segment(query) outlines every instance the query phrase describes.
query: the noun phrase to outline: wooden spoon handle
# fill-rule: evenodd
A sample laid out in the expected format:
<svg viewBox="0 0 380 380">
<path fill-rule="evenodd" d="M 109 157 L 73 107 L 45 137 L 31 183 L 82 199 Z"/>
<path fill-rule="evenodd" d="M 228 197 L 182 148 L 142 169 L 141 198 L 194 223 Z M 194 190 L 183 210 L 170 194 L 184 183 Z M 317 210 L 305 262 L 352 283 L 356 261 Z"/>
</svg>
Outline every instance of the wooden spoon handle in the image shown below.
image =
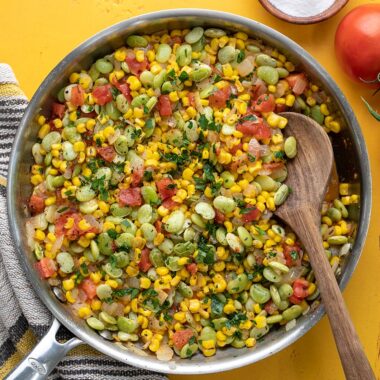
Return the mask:
<svg viewBox="0 0 380 380">
<path fill-rule="evenodd" d="M 323 304 L 328 315 L 345 374 L 348 380 L 374 380 L 375 376 L 369 363 L 354 327 L 335 277 L 332 270 L 325 253 L 320 236 L 319 225 L 319 218 L 312 209 L 306 207 L 299 210 L 298 220 L 302 222 L 297 223 L 297 232 L 300 238 L 307 250 L 322 298 Z"/>
</svg>

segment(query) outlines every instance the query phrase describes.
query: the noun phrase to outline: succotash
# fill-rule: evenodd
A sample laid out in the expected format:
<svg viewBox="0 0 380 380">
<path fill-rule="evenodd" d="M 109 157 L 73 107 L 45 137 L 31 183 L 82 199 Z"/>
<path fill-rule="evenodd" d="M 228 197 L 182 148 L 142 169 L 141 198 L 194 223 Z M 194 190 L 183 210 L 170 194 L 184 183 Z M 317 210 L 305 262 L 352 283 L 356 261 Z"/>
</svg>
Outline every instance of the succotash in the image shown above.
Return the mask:
<svg viewBox="0 0 380 380">
<path fill-rule="evenodd" d="M 285 139 L 282 132 L 288 120 L 278 114 L 286 110 L 301 112 L 315 119 L 328 132 L 339 133 L 340 125 L 329 98 L 282 54 L 243 33 L 229 34 L 225 30 L 196 28 L 189 30 L 175 30 L 165 33 L 128 37 L 124 46 L 96 61 L 87 71 L 73 72 L 68 79 L 68 84 L 58 94 L 49 114 L 37 115 L 38 139 L 32 149 L 35 163 L 31 171 L 32 193 L 29 204 L 32 216 L 27 224 L 28 241 L 36 256 L 36 267 L 41 277 L 47 280 L 61 300 L 67 302 L 74 314 L 86 320 L 88 325 L 119 344 L 132 345 L 156 353 L 159 360 L 170 360 L 174 353 L 184 359 L 198 353 L 210 357 L 224 346 L 251 347 L 274 326 L 283 325 L 291 329 L 296 319 L 318 303 L 319 294 L 307 254 L 291 231 L 274 219 L 273 211 L 285 201 L 290 192 L 297 193 L 283 184 L 287 176 L 286 161 L 297 155 L 297 140 L 292 136 Z M 349 217 L 357 208 L 359 199 L 348 184 L 340 184 L 335 197 L 328 196 L 323 206 L 321 232 L 328 257 L 334 270 L 339 271 L 340 258 L 349 253 L 356 227 Z"/>
</svg>

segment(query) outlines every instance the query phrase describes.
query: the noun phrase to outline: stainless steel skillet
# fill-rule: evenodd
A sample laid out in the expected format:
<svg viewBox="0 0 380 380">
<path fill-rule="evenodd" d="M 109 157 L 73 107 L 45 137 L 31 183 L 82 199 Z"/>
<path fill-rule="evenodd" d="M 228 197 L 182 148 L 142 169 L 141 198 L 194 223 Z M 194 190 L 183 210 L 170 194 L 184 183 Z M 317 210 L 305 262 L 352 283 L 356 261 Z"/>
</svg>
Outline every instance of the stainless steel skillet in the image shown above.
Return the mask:
<svg viewBox="0 0 380 380">
<path fill-rule="evenodd" d="M 281 329 L 272 332 L 253 349 L 238 349 L 231 348 L 220 350 L 214 357 L 206 358 L 200 355 L 188 360 L 177 359 L 170 362 L 160 362 L 152 355 L 142 356 L 130 351 L 124 350 L 116 345 L 105 340 L 87 326 L 84 321 L 72 315 L 68 307 L 57 300 L 47 283 L 39 278 L 33 266 L 35 259 L 26 244 L 25 222 L 28 217 L 25 205 L 30 194 L 29 173 L 32 162 L 31 148 L 36 138 L 38 129 L 35 124 L 35 117 L 40 110 L 47 111 L 52 103 L 54 94 L 65 84 L 70 73 L 88 67 L 96 59 L 124 44 L 127 35 L 137 33 L 149 33 L 165 29 L 190 27 L 198 25 L 219 27 L 235 31 L 239 30 L 261 39 L 269 45 L 276 47 L 288 56 L 313 78 L 315 82 L 323 86 L 331 97 L 341 118 L 341 122 L 344 127 L 341 133 L 333 138 L 334 149 L 339 176 L 344 181 L 354 182 L 361 194 L 359 221 L 359 226 L 353 251 L 347 259 L 339 279 L 341 288 L 345 287 L 357 264 L 364 244 L 369 222 L 371 203 L 371 180 L 367 150 L 358 124 L 352 110 L 344 96 L 328 73 L 303 49 L 287 37 L 264 25 L 246 18 L 226 13 L 208 10 L 188 9 L 181 9 L 157 12 L 139 16 L 122 22 L 102 31 L 82 44 L 60 62 L 42 83 L 32 99 L 21 122 L 13 147 L 9 169 L 7 194 L 9 222 L 12 235 L 23 267 L 37 294 L 53 314 L 53 321 L 51 329 L 33 351 L 7 379 L 44 379 L 64 355 L 72 348 L 82 343 L 86 343 L 105 354 L 123 362 L 139 367 L 160 372 L 182 374 L 198 374 L 225 371 L 244 366 L 263 359 L 283 349 L 301 337 L 320 320 L 324 312 L 322 306 L 299 319 L 295 328 L 289 331 Z M 55 334 L 61 324 L 67 327 L 76 337 L 63 344 L 56 343 Z"/>
</svg>

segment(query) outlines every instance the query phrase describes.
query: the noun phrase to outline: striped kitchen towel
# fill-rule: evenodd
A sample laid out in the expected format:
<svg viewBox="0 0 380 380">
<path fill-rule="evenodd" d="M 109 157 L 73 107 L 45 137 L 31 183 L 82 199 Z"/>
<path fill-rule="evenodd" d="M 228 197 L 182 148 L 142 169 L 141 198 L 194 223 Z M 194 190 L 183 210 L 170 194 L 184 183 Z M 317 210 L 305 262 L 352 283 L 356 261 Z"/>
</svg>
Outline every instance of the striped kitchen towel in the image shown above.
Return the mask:
<svg viewBox="0 0 380 380">
<path fill-rule="evenodd" d="M 27 99 L 19 87 L 16 79 L 11 69 L 8 65 L 0 63 L 0 291 L 0 379 L 3 379 L 32 348 L 48 329 L 51 322 L 51 315 L 35 294 L 22 269 L 15 252 L 9 232 L 6 208 L 6 181 L 8 161 L 12 144 L 19 122 L 28 103 Z M 100 354 L 88 346 L 82 345 L 71 351 L 67 357 L 63 359 L 47 379 L 78 380 L 136 379 L 143 380 L 164 380 L 167 376 L 132 367 Z M 61 328 L 58 335 L 58 340 L 72 337 L 66 329 Z"/>
</svg>

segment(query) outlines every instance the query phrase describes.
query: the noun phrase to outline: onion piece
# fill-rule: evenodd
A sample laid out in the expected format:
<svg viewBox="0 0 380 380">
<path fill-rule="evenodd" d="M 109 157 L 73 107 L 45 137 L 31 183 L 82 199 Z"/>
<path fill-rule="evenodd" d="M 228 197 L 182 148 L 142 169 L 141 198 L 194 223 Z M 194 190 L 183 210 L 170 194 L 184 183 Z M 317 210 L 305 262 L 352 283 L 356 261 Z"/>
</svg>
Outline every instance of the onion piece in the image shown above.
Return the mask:
<svg viewBox="0 0 380 380">
<path fill-rule="evenodd" d="M 60 235 L 62 236 L 58 236 L 53 244 L 51 249 L 51 253 L 54 254 L 59 251 L 63 243 L 64 237 L 64 235 Z"/>
<path fill-rule="evenodd" d="M 251 73 L 253 70 L 254 66 L 250 58 L 248 57 L 247 57 L 237 66 L 237 70 L 240 76 L 244 77 Z"/>
<path fill-rule="evenodd" d="M 158 350 L 157 350 L 156 354 L 159 361 L 169 361 L 173 358 L 174 352 L 170 346 L 166 343 L 162 343 Z"/>
</svg>

